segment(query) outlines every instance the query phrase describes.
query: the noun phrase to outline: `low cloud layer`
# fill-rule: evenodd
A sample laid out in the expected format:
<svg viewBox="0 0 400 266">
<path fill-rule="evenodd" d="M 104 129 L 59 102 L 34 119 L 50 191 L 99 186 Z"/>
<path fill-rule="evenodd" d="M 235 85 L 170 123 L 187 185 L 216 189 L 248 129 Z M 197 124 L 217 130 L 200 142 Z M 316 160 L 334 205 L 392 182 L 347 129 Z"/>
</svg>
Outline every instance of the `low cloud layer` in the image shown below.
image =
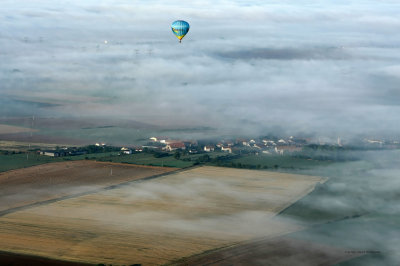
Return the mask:
<svg viewBox="0 0 400 266">
<path fill-rule="evenodd" d="M 319 224 L 318 226 L 310 227 L 305 231 L 293 234 L 293 237 L 309 241 L 336 246 L 364 255 L 371 251 L 377 253 L 373 255 L 367 255 L 359 261 L 354 261 L 354 265 L 375 265 L 379 264 L 392 265 L 399 265 L 400 255 L 398 248 L 400 242 L 396 234 L 399 229 L 399 213 L 400 194 L 398 193 L 400 168 L 398 164 L 399 151 L 369 151 L 358 155 L 361 160 L 357 161 L 322 167 L 319 173 L 330 177 L 329 181 L 308 196 L 304 198 L 291 210 L 284 214 L 296 220 L 301 220 L 305 223 Z"/>
<path fill-rule="evenodd" d="M 317 132 L 322 134 L 347 135 L 359 133 L 395 135 L 398 131 L 400 94 L 398 90 L 400 83 L 399 75 L 400 39 L 397 33 L 400 22 L 398 16 L 399 4 L 394 1 L 320 1 L 316 4 L 310 1 L 271 1 L 267 3 L 256 1 L 193 1 L 189 4 L 155 1 L 84 1 L 60 1 L 56 3 L 44 0 L 35 3 L 4 1 L 0 14 L 2 22 L 0 29 L 0 60 L 5 63 L 0 65 L 0 93 L 1 97 L 0 116 L 27 115 L 70 117 L 120 118 L 162 125 L 198 125 L 215 127 L 229 133 L 259 134 L 278 127 L 294 134 L 300 132 Z M 187 19 L 192 26 L 188 35 L 180 45 L 169 29 L 170 23 L 177 19 Z"/>
</svg>

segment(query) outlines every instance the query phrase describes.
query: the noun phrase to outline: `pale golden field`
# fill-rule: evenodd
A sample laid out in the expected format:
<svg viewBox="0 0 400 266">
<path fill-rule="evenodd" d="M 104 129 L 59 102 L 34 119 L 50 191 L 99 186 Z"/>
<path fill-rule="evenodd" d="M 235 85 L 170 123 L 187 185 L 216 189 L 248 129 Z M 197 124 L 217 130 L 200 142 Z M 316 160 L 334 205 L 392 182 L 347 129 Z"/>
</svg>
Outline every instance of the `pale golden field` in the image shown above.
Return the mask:
<svg viewBox="0 0 400 266">
<path fill-rule="evenodd" d="M 200 167 L 150 180 L 134 183 L 123 187 L 66 200 L 6 215 L 0 218 L 0 250 L 36 255 L 67 260 L 118 265 L 140 263 L 144 265 L 154 265 L 163 264 L 208 250 L 261 237 L 273 237 L 300 229 L 299 226 L 275 218 L 276 213 L 311 191 L 318 182 L 324 182 L 318 177 L 288 174 L 272 172 L 211 167 Z"/>
</svg>

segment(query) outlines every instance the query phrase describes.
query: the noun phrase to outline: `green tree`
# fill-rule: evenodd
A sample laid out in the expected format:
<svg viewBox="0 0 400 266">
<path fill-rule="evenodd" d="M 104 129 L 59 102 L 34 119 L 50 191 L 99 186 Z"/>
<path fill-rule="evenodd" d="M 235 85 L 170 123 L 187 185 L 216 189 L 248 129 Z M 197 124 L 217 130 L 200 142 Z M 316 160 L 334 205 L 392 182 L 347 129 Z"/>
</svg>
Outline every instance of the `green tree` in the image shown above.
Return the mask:
<svg viewBox="0 0 400 266">
<path fill-rule="evenodd" d="M 182 154 L 178 151 L 176 151 L 174 155 L 174 158 L 178 160 L 180 159 L 181 155 Z"/>
</svg>

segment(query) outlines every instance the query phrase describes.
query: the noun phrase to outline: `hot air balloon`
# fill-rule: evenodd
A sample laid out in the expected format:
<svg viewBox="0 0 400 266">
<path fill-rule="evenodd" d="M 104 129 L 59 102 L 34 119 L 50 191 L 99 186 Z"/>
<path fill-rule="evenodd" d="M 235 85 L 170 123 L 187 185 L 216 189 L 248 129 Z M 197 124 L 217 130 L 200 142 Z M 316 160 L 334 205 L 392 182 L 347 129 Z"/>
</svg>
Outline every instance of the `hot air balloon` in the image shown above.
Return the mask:
<svg viewBox="0 0 400 266">
<path fill-rule="evenodd" d="M 172 31 L 176 36 L 179 40 L 180 43 L 182 39 L 188 32 L 190 27 L 188 22 L 181 20 L 176 20 L 178 21 L 174 21 L 171 26 Z"/>
</svg>

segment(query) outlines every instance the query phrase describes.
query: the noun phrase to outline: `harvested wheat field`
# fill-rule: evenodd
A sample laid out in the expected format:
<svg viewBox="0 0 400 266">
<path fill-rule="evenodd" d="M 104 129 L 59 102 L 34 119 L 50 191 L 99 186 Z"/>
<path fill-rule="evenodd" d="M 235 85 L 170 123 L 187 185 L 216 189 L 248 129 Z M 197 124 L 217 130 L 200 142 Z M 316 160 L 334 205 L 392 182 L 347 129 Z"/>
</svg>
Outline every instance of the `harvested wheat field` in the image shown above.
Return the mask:
<svg viewBox="0 0 400 266">
<path fill-rule="evenodd" d="M 90 161 L 73 161 L 71 162 L 65 162 L 45 164 L 37 166 L 0 173 L 0 216 L 7 210 L 26 205 L 76 194 L 92 191 L 112 185 L 156 175 L 175 170 L 175 168 L 169 168 L 138 166 L 124 164 L 106 163 Z"/>
<path fill-rule="evenodd" d="M 102 263 L 117 265 L 129 265 L 137 263 L 144 265 L 156 265 L 163 264 L 219 247 L 235 245 L 241 242 L 261 237 L 273 237 L 299 230 L 299 226 L 275 218 L 276 213 L 311 191 L 318 182 L 324 181 L 318 177 L 251 170 L 243 170 L 213 167 L 199 167 L 149 180 L 130 184 L 122 187 L 53 203 L 6 215 L 0 218 L 0 250 L 79 262 Z"/>
</svg>

